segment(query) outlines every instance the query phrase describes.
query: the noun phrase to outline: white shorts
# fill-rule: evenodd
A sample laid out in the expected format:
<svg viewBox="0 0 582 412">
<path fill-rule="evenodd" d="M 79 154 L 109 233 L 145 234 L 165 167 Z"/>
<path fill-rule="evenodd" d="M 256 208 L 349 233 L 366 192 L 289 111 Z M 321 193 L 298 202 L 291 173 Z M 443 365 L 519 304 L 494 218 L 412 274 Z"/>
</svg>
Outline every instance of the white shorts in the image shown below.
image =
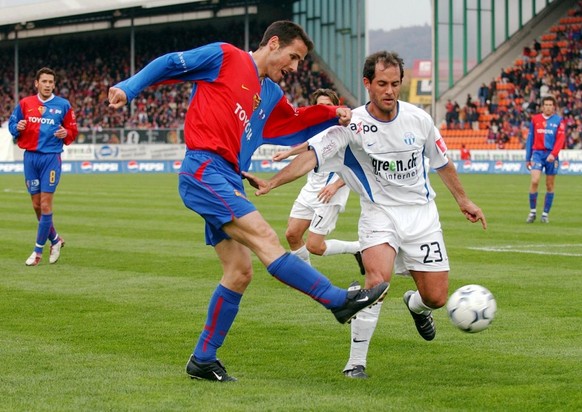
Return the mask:
<svg viewBox="0 0 582 412">
<path fill-rule="evenodd" d="M 326 236 L 330 234 L 335 229 L 339 214 L 342 210 L 342 206 L 338 205 L 323 205 L 315 207 L 316 208 L 304 204 L 297 200 L 296 199 L 289 216 L 297 219 L 310 220 L 311 222 L 309 230 L 314 233 Z"/>
<path fill-rule="evenodd" d="M 316 234 L 324 235 L 328 235 L 335 229 L 339 214 L 344 211 L 349 195 L 349 188 L 346 186 L 341 187 L 332 198 L 329 203 L 323 203 L 318 198 L 318 194 L 325 185 L 326 181 L 316 174 L 309 179 L 300 192 L 294 203 L 290 213 L 291 218 L 307 220 L 311 220 L 310 231 Z"/>
<path fill-rule="evenodd" d="M 362 202 L 362 209 L 359 224 L 359 239 L 362 250 L 381 244 L 387 243 L 396 250 L 397 254 L 394 265 L 394 273 L 399 274 L 409 274 L 409 270 L 433 272 L 450 271 L 449 262 L 443 237 L 436 203 L 432 201 L 424 205 L 411 205 L 396 207 L 383 207 L 367 202 Z"/>
</svg>

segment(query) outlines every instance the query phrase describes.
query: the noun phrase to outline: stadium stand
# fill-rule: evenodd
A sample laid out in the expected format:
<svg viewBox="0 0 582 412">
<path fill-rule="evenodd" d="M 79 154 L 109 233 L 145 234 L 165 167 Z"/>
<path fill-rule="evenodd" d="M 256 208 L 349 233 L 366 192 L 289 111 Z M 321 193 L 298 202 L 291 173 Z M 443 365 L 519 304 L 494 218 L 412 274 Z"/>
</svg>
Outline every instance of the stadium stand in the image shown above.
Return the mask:
<svg viewBox="0 0 582 412">
<path fill-rule="evenodd" d="M 534 39 L 531 47 L 524 48 L 523 55 L 517 58 L 512 66 L 504 68 L 498 77 L 492 80 L 486 92 L 479 87 L 477 95 L 487 94 L 487 100 L 468 101 L 461 107 L 457 101 L 446 103 L 446 117 L 440 129 L 449 149 L 458 149 L 464 144 L 470 149 L 523 149 L 527 136 L 530 116 L 538 111 L 541 99 L 546 94 L 553 94 L 558 101 L 561 115 L 565 118 L 567 126 L 567 136 L 566 149 L 582 149 L 581 135 L 582 126 L 582 1 L 577 7 L 568 11 L 568 16 L 560 19 L 549 31 L 538 39 Z M 468 121 L 467 114 L 476 109 L 478 116 L 477 122 Z"/>
<path fill-rule="evenodd" d="M 447 116 L 440 128 L 449 149 L 459 149 L 463 145 L 472 150 L 522 149 L 525 143 L 531 114 L 538 111 L 541 97 L 548 92 L 555 95 L 567 125 L 567 148 L 582 149 L 582 8 L 579 4 L 538 39 L 533 39 L 531 48 L 527 46 L 511 67 L 504 68 L 498 76 L 476 90 L 475 99 L 470 96 L 462 107 L 458 102 L 447 102 Z M 20 42 L 20 97 L 34 93 L 32 80 L 35 72 L 41 66 L 53 66 L 59 74 L 57 93 L 66 97 L 73 103 L 81 130 L 98 130 L 123 127 L 142 129 L 181 129 L 191 89 L 190 83 L 152 88 L 144 92 L 134 101 L 133 114 L 128 107 L 123 111 L 110 111 L 103 104 L 109 87 L 130 75 L 130 54 L 128 30 L 31 39 Z M 243 23 L 235 22 L 225 30 L 217 29 L 215 25 L 171 25 L 137 29 L 136 35 L 136 69 L 141 68 L 154 57 L 170 51 L 184 50 L 215 41 L 226 41 L 243 48 L 244 28 Z M 329 76 L 308 57 L 298 72 L 287 76 L 281 84 L 291 102 L 297 106 L 306 105 L 310 94 L 319 87 L 335 89 Z M 3 53 L 5 69 L 2 74 L 0 92 L 0 122 L 6 120 L 14 106 L 14 55 L 7 46 Z M 252 24 L 250 49 L 256 49 L 265 25 Z M 483 99 L 484 85 L 488 96 Z"/>
<path fill-rule="evenodd" d="M 128 107 L 123 111 L 110 111 L 104 104 L 109 87 L 130 76 L 130 50 L 127 30 L 110 33 L 99 33 L 49 38 L 39 38 L 21 42 L 19 64 L 20 97 L 33 94 L 34 74 L 42 66 L 54 67 L 59 76 L 56 93 L 69 99 L 74 106 L 80 130 L 88 130 L 126 127 L 131 128 L 181 128 L 188 103 L 191 87 L 190 83 L 151 88 L 143 92 L 134 102 L 133 115 Z M 225 41 L 243 48 L 244 28 L 242 22 L 229 25 L 228 31 L 219 30 L 213 25 L 199 26 L 195 30 L 190 26 L 171 26 L 138 30 L 136 34 L 136 71 L 154 58 L 170 51 L 185 50 L 216 41 Z M 308 57 L 297 73 L 289 74 L 281 84 L 291 102 L 297 106 L 307 105 L 309 96 L 317 87 L 334 88 L 332 80 Z M 15 104 L 13 87 L 14 73 L 14 55 L 7 52 L 5 62 L 6 70 L 2 73 L 0 92 L 0 103 L 4 117 L 9 116 Z M 250 49 L 256 49 L 266 26 L 252 25 Z"/>
</svg>

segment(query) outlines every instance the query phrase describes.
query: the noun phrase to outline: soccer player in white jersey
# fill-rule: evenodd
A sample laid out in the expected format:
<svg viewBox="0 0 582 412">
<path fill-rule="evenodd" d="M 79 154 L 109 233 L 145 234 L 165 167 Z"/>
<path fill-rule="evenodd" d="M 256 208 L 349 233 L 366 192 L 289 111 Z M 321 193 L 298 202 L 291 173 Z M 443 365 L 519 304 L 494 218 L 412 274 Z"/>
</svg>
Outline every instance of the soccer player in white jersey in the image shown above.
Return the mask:
<svg viewBox="0 0 582 412">
<path fill-rule="evenodd" d="M 384 281 L 390 282 L 392 273 L 411 275 L 418 289 L 405 292 L 403 300 L 414 320 L 418 333 L 426 340 L 434 339 L 436 331 L 431 311 L 443 306 L 447 301 L 449 264 L 433 190 L 429 182 L 427 161 L 436 171 L 453 196 L 465 218 L 474 223 L 480 221 L 484 230 L 487 226 L 485 217 L 480 208 L 469 199 L 459 179 L 454 166 L 446 157 L 446 146 L 431 117 L 424 111 L 398 99 L 403 77 L 403 61 L 396 53 L 383 51 L 367 56 L 363 71 L 363 82 L 369 94 L 370 102 L 352 111 L 352 122 L 347 128 L 332 127 L 310 139 L 310 150 L 299 155 L 284 169 L 267 181 L 246 174 L 250 183 L 257 188 L 256 195 L 266 194 L 274 188 L 296 179 L 311 170 L 339 172 L 348 187 L 359 194 L 362 208 L 359 223 L 359 237 L 366 274 L 366 288 Z M 353 322 L 350 357 L 344 370 L 346 376 L 354 378 L 368 378 L 365 370 L 369 344 L 378 321 L 381 304 L 361 312 Z"/>
<path fill-rule="evenodd" d="M 310 171 L 307 176 L 307 182 L 302 188 L 293 205 L 291 210 L 285 235 L 291 252 L 311 265 L 310 253 L 321 256 L 326 256 L 338 254 L 354 254 L 362 275 L 364 271 L 360 251 L 360 245 L 358 241 L 347 241 L 335 239 L 326 240 L 326 236 L 334 230 L 340 213 L 344 211 L 349 195 L 349 189 L 336 172 L 320 172 Z M 334 90 L 321 88 L 311 94 L 311 104 L 318 104 L 336 106 L 340 104 L 339 98 Z M 273 157 L 273 161 L 280 161 L 307 150 L 308 146 L 307 142 L 288 150 L 277 152 Z M 304 234 L 308 232 L 306 240 L 304 242 Z"/>
</svg>

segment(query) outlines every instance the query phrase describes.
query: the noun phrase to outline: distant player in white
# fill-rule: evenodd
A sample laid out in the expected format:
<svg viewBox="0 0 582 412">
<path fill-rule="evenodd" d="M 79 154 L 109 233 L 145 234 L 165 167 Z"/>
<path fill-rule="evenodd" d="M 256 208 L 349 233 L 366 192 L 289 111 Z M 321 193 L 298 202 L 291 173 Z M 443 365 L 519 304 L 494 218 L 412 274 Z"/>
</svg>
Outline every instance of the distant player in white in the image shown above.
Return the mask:
<svg viewBox="0 0 582 412">
<path fill-rule="evenodd" d="M 360 268 L 360 274 L 364 274 L 360 251 L 360 245 L 358 241 L 348 241 L 333 239 L 326 240 L 326 236 L 334 230 L 340 213 L 344 211 L 349 195 L 349 189 L 336 172 L 320 172 L 310 171 L 307 176 L 307 181 L 301 190 L 292 207 L 286 232 L 286 236 L 291 252 L 310 264 L 310 253 L 321 256 L 326 256 L 338 254 L 354 254 Z M 330 89 L 317 89 L 311 96 L 311 105 L 320 104 L 338 106 L 340 102 L 336 93 Z M 280 161 L 307 150 L 308 146 L 307 142 L 286 151 L 277 152 L 273 157 L 273 161 Z M 304 234 L 309 230 L 306 241 L 304 241 Z"/>
<path fill-rule="evenodd" d="M 366 274 L 366 288 L 391 279 L 392 271 L 398 274 L 410 274 L 416 283 L 417 291 L 406 291 L 404 301 L 412 316 L 419 334 L 426 340 L 434 339 L 436 332 L 431 311 L 443 306 L 447 301 L 449 264 L 436 205 L 434 201 L 435 193 L 429 183 L 427 160 L 437 172 L 455 199 L 466 218 L 472 222 L 480 221 L 486 230 L 486 220 L 482 210 L 467 197 L 453 165 L 446 157 L 446 147 L 430 116 L 422 110 L 410 104 L 398 100 L 403 74 L 403 61 L 397 54 L 383 51 L 373 54 L 366 59 L 363 72 L 363 81 L 371 101 L 352 112 L 352 122 L 347 128 L 333 127 L 310 139 L 310 150 L 298 156 L 284 169 L 267 181 L 248 175 L 249 181 L 258 189 L 256 194 L 261 195 L 308 172 L 312 168 L 321 171 L 337 171 L 351 189 L 360 194 L 362 208 L 359 223 L 359 237 Z M 352 324 L 351 354 L 343 374 L 353 378 L 368 378 L 365 369 L 369 344 L 377 323 L 381 305 L 360 312 Z"/>
</svg>

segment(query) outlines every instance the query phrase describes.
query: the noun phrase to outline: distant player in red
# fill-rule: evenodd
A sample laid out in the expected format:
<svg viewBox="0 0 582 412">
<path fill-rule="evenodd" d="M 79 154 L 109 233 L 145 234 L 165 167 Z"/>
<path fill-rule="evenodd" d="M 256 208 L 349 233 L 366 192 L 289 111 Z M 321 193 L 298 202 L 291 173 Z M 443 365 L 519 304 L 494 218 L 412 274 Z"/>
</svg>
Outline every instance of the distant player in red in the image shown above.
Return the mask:
<svg viewBox="0 0 582 412">
<path fill-rule="evenodd" d="M 60 256 L 60 251 L 64 244 L 63 240 L 56 231 L 53 224 L 53 197 L 60 180 L 61 170 L 61 154 L 63 150 L 63 145 L 70 145 L 78 135 L 78 131 L 74 113 L 70 103 L 66 99 L 54 95 L 56 74 L 51 68 L 42 68 L 37 72 L 34 84 L 39 93 L 22 99 L 13 111 L 9 121 L 9 129 L 15 142 L 20 148 L 25 149 L 24 158 L 24 171 L 27 188 L 31 196 L 33 207 L 39 221 L 35 248 L 30 256 L 25 262 L 27 266 L 35 266 L 40 263 L 44 246 L 48 238 L 51 242 L 49 263 L 56 263 Z"/>
<path fill-rule="evenodd" d="M 471 153 L 469 149 L 467 148 L 465 144 L 463 144 L 460 151 L 460 156 L 461 160 L 471 160 Z"/>
<path fill-rule="evenodd" d="M 323 275 L 297 257 L 285 251 L 276 233 L 246 196 L 241 174 L 249 166 L 251 153 L 266 138 L 291 134 L 298 132 L 296 126 L 286 130 L 288 125 L 297 126 L 299 116 L 309 122 L 310 113 L 318 116 L 320 123 L 330 119 L 330 112 L 337 115 L 341 123 L 347 124 L 351 116 L 348 109 L 317 106 L 312 110 L 296 110 L 284 99 L 278 83 L 286 73 L 295 72 L 299 64 L 313 47 L 313 43 L 301 27 L 291 21 L 278 21 L 268 27 L 257 50 L 251 54 L 226 43 L 214 43 L 184 52 L 169 53 L 154 60 L 135 75 L 111 88 L 108 95 L 111 108 L 119 108 L 138 95 L 146 87 L 163 82 L 192 81 L 193 89 L 184 125 L 187 152 L 179 175 L 179 191 L 185 206 L 202 216 L 206 223 L 206 242 L 214 247 L 222 265 L 223 275 L 210 301 L 206 323 L 186 367 L 187 374 L 196 379 L 226 382 L 235 380 L 217 358 L 217 351 L 222 345 L 236 317 L 242 297 L 252 278 L 253 272 L 250 251 L 254 252 L 267 269 L 269 273 L 282 282 L 304 293 L 331 311 L 339 322 L 346 323 L 364 308 L 373 305 L 386 294 L 388 286 L 386 282 L 371 289 L 348 291 L 335 286 Z M 306 131 L 305 140 L 314 134 Z M 286 120 L 280 116 L 288 112 Z"/>
<path fill-rule="evenodd" d="M 545 96 L 542 100 L 542 112 L 532 116 L 529 132 L 526 144 L 526 160 L 528 169 L 531 170 L 531 179 L 529 193 L 530 212 L 526 220 L 527 223 L 533 223 L 536 218 L 536 211 L 538 192 L 538 187 L 542 172 L 545 171 L 546 177 L 546 192 L 543 211 L 541 218 L 541 223 L 549 223 L 549 214 L 554 198 L 555 179 L 559 168 L 559 153 L 565 144 L 565 124 L 561 116 L 556 114 L 557 104 L 556 99 L 552 96 Z"/>
</svg>

